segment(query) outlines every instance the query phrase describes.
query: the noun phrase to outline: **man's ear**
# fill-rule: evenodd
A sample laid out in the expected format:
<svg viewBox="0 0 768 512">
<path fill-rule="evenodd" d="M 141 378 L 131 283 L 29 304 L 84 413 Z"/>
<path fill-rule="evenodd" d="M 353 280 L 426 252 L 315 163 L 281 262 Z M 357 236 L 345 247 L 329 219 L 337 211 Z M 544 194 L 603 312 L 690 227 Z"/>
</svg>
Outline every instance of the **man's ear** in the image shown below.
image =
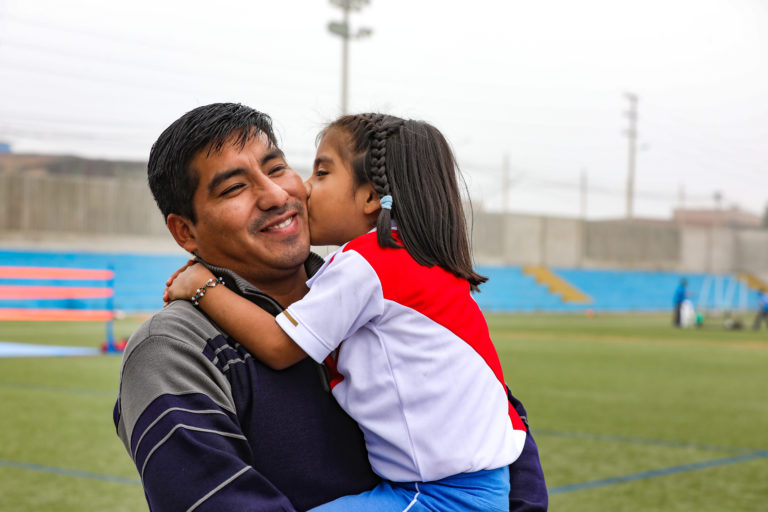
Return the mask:
<svg viewBox="0 0 768 512">
<path fill-rule="evenodd" d="M 168 215 L 167 221 L 166 221 L 168 229 L 178 245 L 190 253 L 196 253 L 197 249 L 197 243 L 195 237 L 195 226 L 188 218 L 173 213 Z"/>
</svg>

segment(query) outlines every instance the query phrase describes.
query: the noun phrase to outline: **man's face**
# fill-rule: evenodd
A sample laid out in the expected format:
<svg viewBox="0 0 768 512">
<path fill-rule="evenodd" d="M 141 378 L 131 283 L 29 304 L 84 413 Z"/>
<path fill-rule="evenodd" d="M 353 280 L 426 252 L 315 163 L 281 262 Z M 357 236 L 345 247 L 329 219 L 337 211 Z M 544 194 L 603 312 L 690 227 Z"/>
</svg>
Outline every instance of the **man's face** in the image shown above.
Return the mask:
<svg viewBox="0 0 768 512">
<path fill-rule="evenodd" d="M 281 151 L 270 145 L 265 136 L 257 136 L 250 140 L 242 150 L 227 140 L 220 152 L 206 156 L 207 149 L 200 151 L 190 163 L 191 171 L 198 174 L 199 182 L 193 201 L 197 223 L 188 222 L 191 239 L 183 248 L 195 253 L 209 263 L 230 269 L 256 285 L 284 277 L 301 268 L 309 252 L 309 234 L 306 210 L 306 193 L 300 177 L 288 166 Z"/>
</svg>

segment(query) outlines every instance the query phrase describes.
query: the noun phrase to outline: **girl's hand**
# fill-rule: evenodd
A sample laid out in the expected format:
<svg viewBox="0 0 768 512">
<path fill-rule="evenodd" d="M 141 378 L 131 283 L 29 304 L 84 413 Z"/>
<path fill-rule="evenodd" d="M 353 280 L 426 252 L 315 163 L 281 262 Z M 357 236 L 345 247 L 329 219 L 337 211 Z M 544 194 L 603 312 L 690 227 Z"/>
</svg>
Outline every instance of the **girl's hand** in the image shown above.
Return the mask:
<svg viewBox="0 0 768 512">
<path fill-rule="evenodd" d="M 206 267 L 199 263 L 191 262 L 175 273 L 168 282 L 168 285 L 164 293 L 164 300 L 166 304 L 174 300 L 190 300 L 195 294 L 198 288 L 204 285 L 208 279 L 215 277 Z"/>
<path fill-rule="evenodd" d="M 166 286 L 163 293 L 163 297 L 164 307 L 168 305 L 170 302 L 168 291 L 168 287 L 172 284 L 176 277 L 189 267 L 195 264 L 197 260 L 193 259 L 188 260 L 186 264 L 174 272 L 165 283 Z"/>
<path fill-rule="evenodd" d="M 192 258 L 193 259 L 188 260 L 185 265 L 184 265 L 173 273 L 170 277 L 165 283 L 166 287 L 170 286 L 177 276 L 185 270 L 196 263 L 197 263 L 196 259 Z"/>
</svg>

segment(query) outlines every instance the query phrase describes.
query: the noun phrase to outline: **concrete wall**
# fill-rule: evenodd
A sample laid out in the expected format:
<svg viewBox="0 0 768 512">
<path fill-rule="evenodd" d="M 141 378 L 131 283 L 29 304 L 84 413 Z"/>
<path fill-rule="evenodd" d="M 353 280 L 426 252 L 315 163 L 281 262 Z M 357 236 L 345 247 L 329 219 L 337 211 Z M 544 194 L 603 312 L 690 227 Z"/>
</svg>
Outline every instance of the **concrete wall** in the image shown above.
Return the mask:
<svg viewBox="0 0 768 512">
<path fill-rule="evenodd" d="M 680 258 L 680 234 L 677 227 L 664 223 L 639 223 L 619 221 L 586 222 L 585 231 L 584 266 L 591 267 L 647 268 L 668 270 L 676 268 Z"/>
<path fill-rule="evenodd" d="M 670 222 L 582 221 L 577 219 L 514 214 L 505 215 L 480 211 L 469 217 L 475 262 L 479 264 L 520 265 L 534 264 L 568 268 L 608 268 L 669 270 L 685 272 L 749 272 L 768 277 L 768 229 L 713 228 L 677 225 Z M 144 179 L 121 179 L 100 177 L 0 174 L 0 247 L 65 247 L 82 250 L 104 245 L 134 252 L 178 251 L 170 236 Z"/>
<path fill-rule="evenodd" d="M 502 226 L 501 217 L 497 214 L 486 212 L 477 212 L 473 215 L 467 217 L 467 224 L 471 234 L 471 240 L 474 256 L 476 260 L 485 262 L 491 264 L 501 264 L 505 262 L 506 247 L 506 243 L 505 239 L 502 235 Z"/>
<path fill-rule="evenodd" d="M 751 271 L 765 275 L 764 280 L 768 281 L 768 230 L 743 230 L 735 233 L 734 253 L 733 267 L 739 271 Z"/>
<path fill-rule="evenodd" d="M 587 224 L 575 219 L 544 217 L 542 221 L 543 237 L 543 257 L 542 264 L 555 267 L 581 267 L 584 259 L 584 229 Z"/>
<path fill-rule="evenodd" d="M 565 267 L 580 267 L 582 256 L 583 222 L 574 219 L 518 215 L 503 215 L 498 213 L 478 212 L 468 223 L 472 230 L 472 241 L 475 260 L 487 264 L 510 264 L 515 265 L 538 264 Z"/>
<path fill-rule="evenodd" d="M 768 230 L 715 227 L 682 226 L 666 222 L 584 221 L 575 219 L 480 212 L 475 214 L 472 236 L 474 258 L 477 263 L 488 264 L 525 265 L 530 264 L 569 268 L 610 268 L 722 273 L 733 272 L 749 272 L 768 277 Z"/>
<path fill-rule="evenodd" d="M 751 254 L 750 248 L 740 249 L 738 241 L 738 231 L 730 228 L 684 227 L 679 228 L 682 235 L 681 242 L 681 257 L 678 267 L 682 269 L 699 272 L 712 272 L 716 273 L 749 270 L 746 268 L 737 268 L 736 261 L 736 254 L 743 250 Z M 768 269 L 768 260 L 763 260 L 762 269 Z M 768 243 L 768 232 L 763 232 L 763 239 Z M 758 261 L 754 260 L 757 265 L 753 267 L 753 272 L 760 268 Z"/>
<path fill-rule="evenodd" d="M 138 235 L 163 235 L 166 230 L 162 216 L 159 212 L 144 180 L 129 180 L 76 176 L 32 176 L 0 174 L 0 231 L 36 232 L 41 231 Z"/>
</svg>

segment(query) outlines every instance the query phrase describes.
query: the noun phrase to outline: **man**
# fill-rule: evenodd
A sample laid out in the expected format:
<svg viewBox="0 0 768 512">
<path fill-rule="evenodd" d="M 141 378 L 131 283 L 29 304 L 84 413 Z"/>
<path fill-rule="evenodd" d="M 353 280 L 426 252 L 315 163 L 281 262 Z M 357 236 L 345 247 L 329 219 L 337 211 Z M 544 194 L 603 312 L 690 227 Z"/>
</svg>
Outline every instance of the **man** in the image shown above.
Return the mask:
<svg viewBox="0 0 768 512">
<path fill-rule="evenodd" d="M 673 323 L 675 327 L 682 327 L 682 313 L 683 305 L 687 297 L 687 280 L 682 278 L 675 290 L 673 299 L 674 307 L 674 312 Z"/>
<path fill-rule="evenodd" d="M 753 323 L 753 330 L 759 330 L 763 319 L 768 326 L 768 290 L 760 290 L 758 293 L 758 308 L 756 316 Z"/>
<path fill-rule="evenodd" d="M 325 368 L 307 359 L 283 371 L 273 371 L 257 361 L 189 302 L 178 301 L 153 316 L 131 336 L 124 355 L 120 393 L 115 409 L 115 422 L 120 437 L 137 466 L 151 510 L 242 511 L 304 510 L 342 496 L 367 490 L 378 482 L 367 461 L 362 435 L 356 425 L 340 408 L 329 393 Z M 322 265 L 322 259 L 310 253 L 304 186 L 277 147 L 268 116 L 238 104 L 212 104 L 188 112 L 164 131 L 151 150 L 148 168 L 150 188 L 178 245 L 201 259 L 228 286 L 274 315 L 307 293 L 306 280 Z M 547 494 L 535 444 L 531 437 L 522 456 L 511 468 L 513 510 L 546 510 Z"/>
</svg>

